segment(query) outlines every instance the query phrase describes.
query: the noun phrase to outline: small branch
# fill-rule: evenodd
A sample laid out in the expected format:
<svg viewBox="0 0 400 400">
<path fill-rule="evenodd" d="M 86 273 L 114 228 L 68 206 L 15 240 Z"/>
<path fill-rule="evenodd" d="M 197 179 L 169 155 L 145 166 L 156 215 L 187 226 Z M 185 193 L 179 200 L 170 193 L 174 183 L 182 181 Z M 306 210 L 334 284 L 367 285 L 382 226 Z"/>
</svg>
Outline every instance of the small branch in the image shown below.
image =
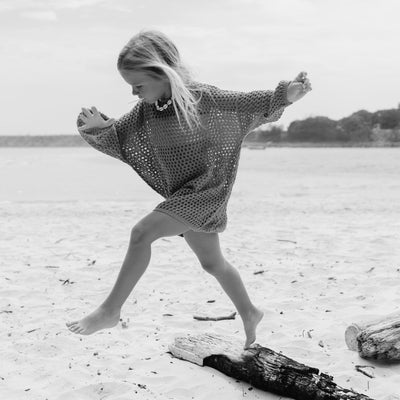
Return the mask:
<svg viewBox="0 0 400 400">
<path fill-rule="evenodd" d="M 198 316 L 193 316 L 194 319 L 202 321 L 215 321 L 226 320 L 235 319 L 236 312 L 234 312 L 228 316 L 214 317 L 210 317 L 204 316 L 206 317 Z"/>
<path fill-rule="evenodd" d="M 281 239 L 277 239 L 277 241 L 285 242 L 289 242 L 294 244 L 298 244 L 297 243 L 296 241 Z"/>
<path fill-rule="evenodd" d="M 369 366 L 355 365 L 355 369 L 359 372 L 370 378 L 374 378 L 374 376 L 362 370 L 362 368 L 374 368 L 374 366 Z"/>
<path fill-rule="evenodd" d="M 264 270 L 259 270 L 261 271 L 257 271 L 253 273 L 254 275 L 261 274 L 262 274 L 266 271 Z"/>
<path fill-rule="evenodd" d="M 41 328 L 38 328 L 34 329 L 31 330 L 25 332 L 27 333 L 31 333 L 40 329 Z"/>
</svg>

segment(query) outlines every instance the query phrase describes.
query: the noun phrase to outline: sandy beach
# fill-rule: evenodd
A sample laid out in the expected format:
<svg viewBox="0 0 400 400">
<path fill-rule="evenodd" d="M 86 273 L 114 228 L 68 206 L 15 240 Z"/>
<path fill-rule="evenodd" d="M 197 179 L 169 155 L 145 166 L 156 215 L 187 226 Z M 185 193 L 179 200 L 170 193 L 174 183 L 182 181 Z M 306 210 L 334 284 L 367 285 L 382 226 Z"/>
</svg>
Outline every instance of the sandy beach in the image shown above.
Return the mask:
<svg viewBox="0 0 400 400">
<path fill-rule="evenodd" d="M 103 300 L 114 282 L 125 254 L 131 227 L 163 200 L 142 182 L 129 167 L 89 148 L 25 149 L 0 149 L 0 173 L 2 177 L 1 205 L 0 314 L 1 331 L 0 398 L 14 400 L 106 400 L 153 399 L 195 400 L 284 399 L 226 376 L 217 371 L 174 358 L 167 350 L 176 336 L 208 332 L 245 339 L 240 319 L 211 322 L 196 321 L 194 315 L 220 316 L 232 313 L 235 309 L 214 278 L 203 271 L 184 239 L 177 237 L 164 238 L 154 243 L 149 267 L 122 310 L 121 323 L 115 328 L 87 336 L 74 335 L 65 326 L 65 321 L 82 318 Z M 239 270 L 254 303 L 266 312 L 258 330 L 257 343 L 332 375 L 336 383 L 379 400 L 400 400 L 400 364 L 387 365 L 364 360 L 355 352 L 348 350 L 344 340 L 344 331 L 351 323 L 385 315 L 400 309 L 400 149 L 296 149 L 277 148 L 261 150 L 243 149 L 237 179 L 228 209 L 228 229 L 220 235 L 221 247 L 227 259 Z M 368 365 L 372 379 L 356 371 L 355 365 Z"/>
</svg>

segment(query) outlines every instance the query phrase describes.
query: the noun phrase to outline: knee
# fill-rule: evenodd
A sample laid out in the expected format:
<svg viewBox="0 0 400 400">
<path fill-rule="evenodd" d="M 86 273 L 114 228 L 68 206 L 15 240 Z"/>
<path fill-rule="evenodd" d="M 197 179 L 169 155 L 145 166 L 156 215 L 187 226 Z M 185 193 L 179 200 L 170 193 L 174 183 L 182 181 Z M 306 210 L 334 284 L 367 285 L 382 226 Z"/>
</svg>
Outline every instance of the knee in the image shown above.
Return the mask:
<svg viewBox="0 0 400 400">
<path fill-rule="evenodd" d="M 152 238 L 151 231 L 144 226 L 137 224 L 131 229 L 130 240 L 130 244 L 133 245 L 152 244 L 150 243 L 154 240 Z"/>
<path fill-rule="evenodd" d="M 215 259 L 213 260 L 205 260 L 201 261 L 201 265 L 204 270 L 208 273 L 212 275 L 216 276 L 222 273 L 226 270 L 227 266 L 227 265 L 224 259 Z"/>
</svg>

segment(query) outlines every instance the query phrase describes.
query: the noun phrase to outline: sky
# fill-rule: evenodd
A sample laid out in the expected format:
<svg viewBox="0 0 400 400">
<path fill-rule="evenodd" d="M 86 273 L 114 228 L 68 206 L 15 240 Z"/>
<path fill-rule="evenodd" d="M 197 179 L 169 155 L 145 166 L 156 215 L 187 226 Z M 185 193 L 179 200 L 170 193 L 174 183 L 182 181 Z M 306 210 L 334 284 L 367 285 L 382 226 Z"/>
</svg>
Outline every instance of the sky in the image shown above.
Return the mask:
<svg viewBox="0 0 400 400">
<path fill-rule="evenodd" d="M 227 89 L 244 91 L 274 89 L 280 80 L 292 80 L 301 71 L 307 71 L 313 88 L 304 98 L 287 108 L 277 124 L 287 128 L 292 121 L 318 116 L 325 116 L 336 120 L 362 109 L 372 112 L 382 109 L 397 108 L 400 101 L 400 22 L 400 1 L 394 0 L 139 0 L 0 0 L 0 106 L 2 111 L 0 121 L 0 135 L 76 134 L 76 118 L 81 108 L 95 106 L 109 117 L 117 118 L 130 110 L 135 101 L 130 88 L 121 77 L 116 68 L 118 53 L 133 35 L 143 29 L 157 29 L 168 35 L 178 47 L 183 59 L 193 72 L 196 80 Z"/>
</svg>

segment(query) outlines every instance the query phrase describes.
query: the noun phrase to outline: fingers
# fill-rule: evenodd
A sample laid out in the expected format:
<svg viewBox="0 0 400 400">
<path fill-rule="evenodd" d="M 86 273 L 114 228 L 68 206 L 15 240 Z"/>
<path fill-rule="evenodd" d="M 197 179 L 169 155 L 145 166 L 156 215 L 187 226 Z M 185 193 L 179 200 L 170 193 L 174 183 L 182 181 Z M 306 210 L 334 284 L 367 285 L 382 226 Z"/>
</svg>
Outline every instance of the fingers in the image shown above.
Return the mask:
<svg viewBox="0 0 400 400">
<path fill-rule="evenodd" d="M 82 111 L 80 115 L 80 118 L 83 123 L 78 129 L 81 131 L 88 129 L 96 128 L 100 128 L 100 129 L 109 127 L 115 123 L 115 119 L 112 118 L 105 120 L 105 117 L 102 116 L 95 106 L 90 107 L 92 108 L 81 107 Z"/>
<path fill-rule="evenodd" d="M 311 84 L 308 78 L 306 79 L 301 83 L 302 85 L 302 89 L 307 92 L 312 90 Z"/>
<path fill-rule="evenodd" d="M 296 76 L 295 81 L 302 82 L 304 82 L 307 78 L 307 72 L 303 71 L 301 72 Z"/>
<path fill-rule="evenodd" d="M 94 117 L 92 116 L 100 117 L 100 114 L 96 107 L 92 106 L 90 109 L 82 107 L 82 112 L 87 118 Z"/>
<path fill-rule="evenodd" d="M 99 112 L 96 107 L 92 106 L 91 109 L 90 109 L 83 107 L 81 108 L 82 110 L 81 120 L 86 124 L 93 118 L 98 118 L 102 119 L 101 114 L 100 116 Z"/>
<path fill-rule="evenodd" d="M 303 86 L 303 90 L 307 91 L 307 92 L 312 90 L 311 84 L 308 78 L 304 81 Z"/>
<path fill-rule="evenodd" d="M 82 108 L 82 112 L 85 117 L 89 118 L 93 116 L 93 115 L 92 111 L 87 108 L 82 107 L 81 110 Z"/>
<path fill-rule="evenodd" d="M 302 89 L 304 92 L 308 92 L 312 90 L 311 83 L 307 76 L 307 72 L 303 71 L 296 76 L 295 81 L 296 83 L 300 83 L 302 85 Z"/>
<path fill-rule="evenodd" d="M 106 127 L 108 127 L 114 124 L 115 123 L 115 119 L 111 118 L 107 120 L 105 126 Z"/>
<path fill-rule="evenodd" d="M 91 110 L 93 114 L 93 115 L 98 116 L 100 116 L 99 112 L 96 107 L 92 106 L 91 109 Z"/>
</svg>

